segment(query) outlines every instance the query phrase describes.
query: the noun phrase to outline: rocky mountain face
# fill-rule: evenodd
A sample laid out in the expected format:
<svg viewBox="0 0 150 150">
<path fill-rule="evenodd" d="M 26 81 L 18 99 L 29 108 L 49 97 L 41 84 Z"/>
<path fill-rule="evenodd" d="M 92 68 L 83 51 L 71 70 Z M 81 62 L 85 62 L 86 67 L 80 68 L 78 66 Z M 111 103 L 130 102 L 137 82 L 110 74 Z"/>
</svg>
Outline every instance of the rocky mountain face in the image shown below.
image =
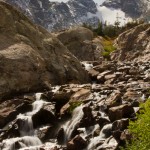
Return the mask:
<svg viewBox="0 0 150 150">
<path fill-rule="evenodd" d="M 80 63 L 68 50 L 61 42 L 44 29 L 35 25 L 27 18 L 9 5 L 5 4 L 7 3 L 0 2 L 0 62 L 0 66 L 1 70 L 0 75 L 0 98 L 8 96 L 12 93 L 28 92 L 29 91 L 45 88 L 50 84 L 60 84 L 72 82 L 84 82 L 88 81 L 88 77 L 86 72 L 82 68 Z"/>
<path fill-rule="evenodd" d="M 48 0 L 4 0 L 7 2 L 15 6 L 24 11 L 24 13 L 28 16 L 36 23 L 41 25 L 47 29 L 51 31 L 51 30 L 56 31 L 54 30 L 59 30 L 68 28 L 71 26 L 73 26 L 81 24 L 84 22 L 86 22 L 92 24 L 98 23 L 98 20 L 100 20 L 96 17 L 88 17 L 87 15 L 88 13 L 95 14 L 97 11 L 96 4 L 92 1 L 94 0 L 71 0 L 66 3 L 61 2 L 51 2 Z"/>
<path fill-rule="evenodd" d="M 121 14 L 120 19 L 122 26 L 127 18 L 126 23 L 129 17 L 130 18 L 134 18 L 134 19 L 142 17 L 145 19 L 150 20 L 149 15 L 150 17 L 150 1 L 148 0 L 125 0 L 127 1 L 121 0 L 104 0 L 100 3 L 98 3 L 102 5 L 98 5 L 95 1 L 91 0 L 69 0 L 66 2 L 60 2 L 57 0 L 55 1 L 57 2 L 53 2 L 49 0 L 2 0 L 16 7 L 22 11 L 36 23 L 42 26 L 50 31 L 56 31 L 68 28 L 86 23 L 91 25 L 93 26 L 97 26 L 99 21 L 106 22 L 104 21 L 110 22 L 113 24 L 116 20 L 117 15 L 115 14 L 114 13 L 112 9 L 116 9 L 115 10 L 117 14 L 117 11 L 120 16 Z M 109 13 L 110 17 L 107 17 Z"/>
<path fill-rule="evenodd" d="M 130 60 L 130 61 L 135 59 L 136 60 L 150 61 L 150 24 L 142 24 L 138 26 L 129 30 L 123 33 L 116 39 L 115 43 L 118 50 L 113 53 L 112 55 L 112 59 L 125 60 Z"/>
<path fill-rule="evenodd" d="M 150 17 L 150 1 L 148 0 L 107 0 L 101 5 L 105 6 L 109 8 L 120 9 L 124 12 L 126 13 L 126 15 L 132 18 L 141 18 L 139 17 L 145 18 L 149 20 L 148 13 Z"/>
</svg>

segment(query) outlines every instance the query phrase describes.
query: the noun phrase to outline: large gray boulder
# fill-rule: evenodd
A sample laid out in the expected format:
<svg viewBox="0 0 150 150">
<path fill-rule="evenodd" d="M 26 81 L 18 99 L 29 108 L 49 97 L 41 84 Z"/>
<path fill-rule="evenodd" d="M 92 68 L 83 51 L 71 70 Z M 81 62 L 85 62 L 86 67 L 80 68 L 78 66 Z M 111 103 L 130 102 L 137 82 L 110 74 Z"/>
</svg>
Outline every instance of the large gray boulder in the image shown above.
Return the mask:
<svg viewBox="0 0 150 150">
<path fill-rule="evenodd" d="M 132 60 L 134 59 L 140 61 L 149 61 L 150 59 L 150 24 L 141 24 L 119 35 L 119 37 L 115 40 L 117 49 L 116 51 L 112 53 L 112 59 L 125 60 Z"/>
<path fill-rule="evenodd" d="M 35 25 L 27 18 L 22 14 L 16 10 L 11 6 L 3 2 L 0 2 L 0 63 L 0 98 L 6 97 L 16 93 L 32 91 L 45 88 L 46 85 L 53 84 L 61 84 L 73 82 L 76 83 L 83 83 L 88 81 L 88 77 L 86 72 L 82 68 L 79 62 L 68 50 L 59 40 L 55 38 L 48 32 L 42 28 Z"/>
<path fill-rule="evenodd" d="M 71 53 L 73 53 L 79 60 L 84 61 L 90 61 L 101 60 L 102 53 L 103 49 L 102 42 L 102 38 L 100 37 L 94 38 L 93 32 L 90 30 L 86 28 L 82 27 L 77 27 L 72 29 L 71 29 L 57 33 L 56 36 L 68 49 Z"/>
</svg>

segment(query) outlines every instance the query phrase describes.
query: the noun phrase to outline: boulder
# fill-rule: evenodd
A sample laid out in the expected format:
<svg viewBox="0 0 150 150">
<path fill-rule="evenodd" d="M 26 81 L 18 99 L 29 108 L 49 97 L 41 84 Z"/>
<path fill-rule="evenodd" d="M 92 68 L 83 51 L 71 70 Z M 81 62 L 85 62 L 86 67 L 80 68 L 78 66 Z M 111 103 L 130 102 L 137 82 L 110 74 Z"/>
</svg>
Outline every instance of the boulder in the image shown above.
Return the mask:
<svg viewBox="0 0 150 150">
<path fill-rule="evenodd" d="M 125 104 L 123 105 L 118 106 L 114 107 L 111 107 L 109 110 L 109 117 L 112 122 L 116 120 L 118 120 L 124 118 L 129 118 L 134 114 L 134 110 L 132 106 Z"/>
<path fill-rule="evenodd" d="M 95 120 L 92 113 L 92 109 L 88 106 L 84 106 L 86 107 L 82 107 L 84 108 L 82 109 L 84 114 L 83 117 L 80 122 L 80 127 L 86 127 L 93 126 L 95 124 Z"/>
<path fill-rule="evenodd" d="M 79 150 L 84 149 L 87 145 L 86 141 L 80 136 L 78 134 L 77 136 L 72 139 L 72 140 L 67 143 L 67 150 Z"/>
<path fill-rule="evenodd" d="M 102 39 L 97 37 L 97 38 L 94 39 L 93 32 L 90 30 L 86 28 L 82 27 L 78 27 L 73 29 L 72 29 L 58 33 L 56 36 L 68 49 L 68 50 L 76 56 L 79 60 L 86 61 L 90 61 L 101 60 L 101 54 L 103 49 L 102 42 L 101 44 Z"/>
<path fill-rule="evenodd" d="M 12 100 L 8 100 L 0 104 L 0 128 L 4 127 L 5 125 L 11 121 L 13 121 L 19 113 L 23 113 L 31 110 L 32 108 L 32 107 L 28 101 L 24 101 L 23 99 L 16 99 Z"/>
<path fill-rule="evenodd" d="M 55 115 L 54 108 L 54 106 L 50 104 L 46 104 L 48 105 L 45 105 L 37 112 L 32 116 L 33 123 L 33 127 L 36 128 L 41 126 L 45 124 L 51 124 L 53 125 L 57 123 L 58 121 L 58 120 Z"/>
<path fill-rule="evenodd" d="M 122 103 L 121 99 L 121 95 L 122 96 L 120 91 L 115 91 L 111 94 L 110 95 L 107 99 L 106 98 L 105 105 L 107 105 L 108 108 L 120 105 Z"/>
<path fill-rule="evenodd" d="M 83 83 L 88 81 L 88 76 L 77 59 L 74 57 L 62 43 L 48 32 L 41 27 L 35 25 L 26 17 L 18 11 L 11 6 L 1 1 L 0 4 L 0 65 L 0 98 L 8 97 L 13 95 L 11 94 L 33 91 L 41 89 L 46 88 L 48 84 L 60 84 L 73 82 L 76 83 Z"/>
</svg>

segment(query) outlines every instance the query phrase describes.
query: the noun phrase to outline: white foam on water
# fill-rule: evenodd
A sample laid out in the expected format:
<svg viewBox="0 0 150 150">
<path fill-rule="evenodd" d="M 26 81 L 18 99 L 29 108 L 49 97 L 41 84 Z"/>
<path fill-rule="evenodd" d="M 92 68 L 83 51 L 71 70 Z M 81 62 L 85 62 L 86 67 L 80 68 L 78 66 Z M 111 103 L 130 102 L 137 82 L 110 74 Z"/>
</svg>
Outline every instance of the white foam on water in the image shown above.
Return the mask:
<svg viewBox="0 0 150 150">
<path fill-rule="evenodd" d="M 87 149 L 90 150 L 95 150 L 95 146 L 101 142 L 101 141 L 105 141 L 106 137 L 105 139 L 105 135 L 104 130 L 112 128 L 112 124 L 108 124 L 104 126 L 101 131 L 99 135 L 99 136 L 92 138 L 89 144 Z"/>
<path fill-rule="evenodd" d="M 31 116 L 32 116 L 38 112 L 43 106 L 49 103 L 50 102 L 46 102 L 42 100 L 37 100 L 32 104 L 33 110 L 30 112 L 26 113 L 26 115 Z"/>
<path fill-rule="evenodd" d="M 66 140 L 69 140 L 73 131 L 74 130 L 76 125 L 77 125 L 78 121 L 79 123 L 83 116 L 83 111 L 82 110 L 83 106 L 81 105 L 78 107 L 74 109 L 76 110 L 74 110 L 72 115 L 72 119 L 69 121 L 64 125 L 63 126 L 64 129 L 66 134 Z"/>
<path fill-rule="evenodd" d="M 20 127 L 20 132 L 21 136 L 27 136 L 25 135 L 33 136 L 34 132 L 32 118 L 32 116 L 26 116 L 23 114 L 19 114 L 17 117 L 17 119 L 21 119 L 22 121 L 22 123 Z"/>
<path fill-rule="evenodd" d="M 15 143 L 18 142 L 19 142 L 20 146 L 22 147 L 20 148 L 26 148 L 31 146 L 35 146 L 42 145 L 41 141 L 36 137 L 26 136 L 20 138 L 18 137 L 19 138 L 14 138 L 3 140 L 2 144 L 3 146 L 3 150 L 17 150 L 15 146 Z"/>
<path fill-rule="evenodd" d="M 87 71 L 93 68 L 93 64 L 86 62 L 81 62 L 81 64 L 83 64 L 85 68 L 86 71 L 87 69 Z"/>
</svg>

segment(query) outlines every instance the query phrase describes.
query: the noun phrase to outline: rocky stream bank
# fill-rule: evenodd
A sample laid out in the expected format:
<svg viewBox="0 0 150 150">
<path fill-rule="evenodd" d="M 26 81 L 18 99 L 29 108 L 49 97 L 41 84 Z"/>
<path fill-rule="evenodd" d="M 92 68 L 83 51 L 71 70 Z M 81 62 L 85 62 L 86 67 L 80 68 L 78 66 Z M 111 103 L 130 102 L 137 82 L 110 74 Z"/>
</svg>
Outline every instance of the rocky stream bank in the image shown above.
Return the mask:
<svg viewBox="0 0 150 150">
<path fill-rule="evenodd" d="M 139 110 L 139 104 L 145 101 L 150 95 L 150 62 L 117 62 L 113 61 L 109 62 L 102 62 L 92 61 L 90 62 L 82 62 L 82 65 L 88 73 L 91 79 L 91 82 L 87 84 L 69 84 L 57 86 L 49 86 L 49 91 L 28 94 L 11 99 L 0 103 L 0 149 L 3 150 L 74 150 L 114 150 L 119 149 L 119 146 L 124 144 L 124 140 L 132 138 L 128 131 L 127 127 L 129 123 L 129 119 L 136 120 L 136 114 Z"/>
</svg>

